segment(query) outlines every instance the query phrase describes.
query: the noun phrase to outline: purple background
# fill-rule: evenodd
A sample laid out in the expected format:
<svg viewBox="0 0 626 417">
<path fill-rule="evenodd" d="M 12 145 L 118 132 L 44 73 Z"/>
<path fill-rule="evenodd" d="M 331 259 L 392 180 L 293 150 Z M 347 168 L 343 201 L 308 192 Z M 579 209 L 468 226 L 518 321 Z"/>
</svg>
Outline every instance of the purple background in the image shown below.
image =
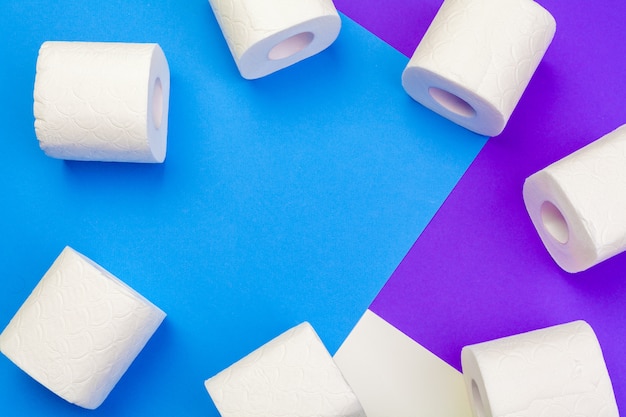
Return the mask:
<svg viewBox="0 0 626 417">
<path fill-rule="evenodd" d="M 595 329 L 602 346 L 620 408 L 626 408 L 626 319 L 626 254 L 619 255 L 585 272 L 573 275 L 564 272 L 554 263 L 541 243 L 525 211 L 521 191 L 526 177 L 625 123 L 626 119 L 624 65 L 626 54 L 626 35 L 623 19 L 626 14 L 626 4 L 623 0 L 581 1 L 544 0 L 540 2 L 557 20 L 557 35 L 503 133 L 490 140 L 372 304 L 370 309 L 460 370 L 460 350 L 465 345 L 583 318 Z M 433 0 L 413 1 L 335 0 L 339 9 L 406 55 L 411 55 L 442 2 Z"/>
</svg>

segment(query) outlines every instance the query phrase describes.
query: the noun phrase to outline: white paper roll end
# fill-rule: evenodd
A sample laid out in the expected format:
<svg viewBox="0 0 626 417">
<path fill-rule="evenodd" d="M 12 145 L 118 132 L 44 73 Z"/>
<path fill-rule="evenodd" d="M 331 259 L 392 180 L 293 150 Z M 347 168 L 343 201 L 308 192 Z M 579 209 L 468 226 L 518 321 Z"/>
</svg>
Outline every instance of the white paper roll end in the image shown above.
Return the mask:
<svg viewBox="0 0 626 417">
<path fill-rule="evenodd" d="M 480 367 L 472 350 L 468 347 L 463 347 L 461 353 L 463 374 L 472 412 L 474 417 L 494 417 L 491 413 L 491 406 L 489 400 L 488 392 L 486 389 L 480 373 Z"/>
<path fill-rule="evenodd" d="M 429 109 L 457 124 L 480 135 L 495 136 L 502 132 L 508 120 L 507 116 L 501 112 L 493 105 L 460 83 L 455 82 L 429 69 L 414 65 L 409 62 L 402 75 L 402 86 L 410 97 Z"/>
<path fill-rule="evenodd" d="M 540 171 L 527 178 L 524 183 L 523 190 L 523 197 L 526 209 L 533 224 L 543 244 L 557 265 L 567 272 L 572 273 L 580 272 L 587 269 L 596 263 L 597 256 L 594 243 L 571 203 L 553 176 L 545 171 Z"/>
<path fill-rule="evenodd" d="M 339 34 L 341 26 L 340 16 L 336 13 L 315 18 L 303 23 L 286 29 L 272 35 L 251 46 L 236 62 L 238 68 L 243 78 L 250 79 L 257 79 L 281 70 L 321 52 L 327 48 L 335 41 Z"/>
<path fill-rule="evenodd" d="M 162 49 L 158 44 L 154 44 L 154 49 L 151 62 L 148 88 L 148 131 L 147 135 L 148 141 L 148 148 L 151 154 L 151 158 L 148 158 L 146 162 L 162 163 L 165 160 L 167 151 L 167 139 L 169 119 L 170 72 L 168 62 Z"/>
<path fill-rule="evenodd" d="M 523 191 L 524 204 L 531 220 L 543 244 L 556 263 L 564 270 L 571 273 L 583 271 L 613 256 L 626 250 L 626 196 L 623 191 L 626 187 L 626 124 L 601 138 L 528 177 L 524 182 Z"/>
<path fill-rule="evenodd" d="M 263 2 L 252 0 L 209 0 L 214 13 L 240 73 L 245 79 L 257 79 L 278 71 L 323 51 L 336 40 L 341 28 L 341 20 L 332 0 L 303 0 L 296 2 L 289 0 L 270 0 Z"/>
<path fill-rule="evenodd" d="M 50 41 L 42 43 L 39 53 L 34 89 L 34 100 L 35 132 L 41 148 L 50 157 L 69 160 L 120 162 L 162 163 L 166 157 L 168 123 L 170 80 L 169 66 L 160 46 L 155 44 L 110 43 L 92 42 L 57 42 Z"/>
<path fill-rule="evenodd" d="M 550 13 L 532 0 L 445 0 L 402 74 L 402 85 L 409 96 L 440 115 L 478 134 L 495 137 L 502 132 L 513 111 L 553 38 L 556 30 L 556 22 Z"/>
</svg>

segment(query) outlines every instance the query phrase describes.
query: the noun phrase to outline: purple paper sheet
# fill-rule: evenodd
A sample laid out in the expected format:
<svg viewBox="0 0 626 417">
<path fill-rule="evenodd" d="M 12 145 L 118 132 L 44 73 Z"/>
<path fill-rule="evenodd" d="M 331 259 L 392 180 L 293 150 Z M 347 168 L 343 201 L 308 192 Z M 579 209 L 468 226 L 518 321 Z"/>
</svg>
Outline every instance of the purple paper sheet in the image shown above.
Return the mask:
<svg viewBox="0 0 626 417">
<path fill-rule="evenodd" d="M 619 255 L 582 273 L 572 275 L 561 270 L 552 260 L 543 246 L 524 208 L 521 190 L 526 177 L 605 134 L 626 122 L 625 93 L 626 33 L 623 22 L 626 4 L 623 0 L 608 0 L 603 2 L 542 0 L 541 4 L 553 14 L 557 22 L 557 35 L 502 135 L 490 140 L 370 307 L 373 311 L 455 367 L 460 370 L 460 349 L 465 345 L 582 318 L 595 329 L 602 346 L 620 408 L 626 409 L 626 268 L 626 254 Z M 339 9 L 407 55 L 411 55 L 441 3 L 436 0 L 413 2 L 390 0 L 385 2 L 336 0 Z"/>
</svg>

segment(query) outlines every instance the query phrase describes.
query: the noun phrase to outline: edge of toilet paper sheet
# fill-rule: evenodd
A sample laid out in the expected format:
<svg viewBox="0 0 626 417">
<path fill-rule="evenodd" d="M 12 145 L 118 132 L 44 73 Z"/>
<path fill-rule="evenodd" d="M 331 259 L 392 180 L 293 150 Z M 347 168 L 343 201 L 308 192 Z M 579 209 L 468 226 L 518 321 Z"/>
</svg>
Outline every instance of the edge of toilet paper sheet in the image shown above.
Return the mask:
<svg viewBox="0 0 626 417">
<path fill-rule="evenodd" d="M 0 351 L 22 370 L 51 391 L 67 401 L 88 409 L 95 409 L 102 403 L 147 343 L 166 316 L 163 311 L 125 283 L 82 254 L 67 246 L 56 259 L 0 335 Z M 98 308 L 91 296 L 101 296 L 104 287 L 105 297 L 111 298 L 112 292 L 117 294 L 119 303 L 125 307 L 116 313 L 125 313 L 119 317 L 115 316 L 116 311 L 109 298 L 103 301 L 110 316 L 93 315 L 89 307 Z M 117 340 L 94 338 L 98 331 L 91 332 L 90 326 L 94 328 L 110 325 L 117 319 L 127 325 L 126 334 L 113 332 Z M 137 324 L 136 309 L 144 310 L 142 322 Z M 95 344 L 103 344 L 102 349 L 96 349 Z M 74 372 L 82 364 L 84 370 Z M 118 349 L 110 349 L 117 344 Z M 72 344 L 67 339 L 74 339 Z M 42 319 L 48 323 L 41 324 Z"/>
<path fill-rule="evenodd" d="M 334 356 L 334 360 L 359 399 L 368 417 L 442 417 L 446 416 L 465 417 L 472 417 L 469 400 L 467 396 L 464 379 L 461 373 L 371 311 L 367 309 L 352 331 Z"/>
</svg>

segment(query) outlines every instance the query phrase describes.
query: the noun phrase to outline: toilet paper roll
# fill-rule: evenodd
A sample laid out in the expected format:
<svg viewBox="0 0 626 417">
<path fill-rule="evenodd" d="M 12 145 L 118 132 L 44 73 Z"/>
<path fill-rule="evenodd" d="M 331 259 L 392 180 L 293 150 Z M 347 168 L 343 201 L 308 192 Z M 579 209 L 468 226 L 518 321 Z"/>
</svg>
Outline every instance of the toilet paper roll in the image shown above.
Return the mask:
<svg viewBox="0 0 626 417">
<path fill-rule="evenodd" d="M 41 148 L 50 157 L 73 160 L 161 163 L 166 157 L 170 79 L 169 68 L 165 57 L 158 44 L 75 42 L 44 42 L 40 48 L 37 64 L 34 91 L 35 132 Z"/>
<path fill-rule="evenodd" d="M 205 381 L 205 386 L 222 417 L 294 416 L 303 417 L 366 417 L 360 403 L 311 325 L 304 322 L 277 337 L 211 378 Z"/>
<path fill-rule="evenodd" d="M 67 401 L 88 409 L 95 409 L 102 403 L 164 319 L 165 313 L 117 278 L 87 258 L 67 246 L 62 252 L 0 335 L 0 351 L 30 376 Z"/>
<path fill-rule="evenodd" d="M 470 130 L 483 135 L 494 136 L 501 133 L 554 36 L 556 24 L 550 13 L 532 0 L 445 0 L 402 74 L 402 86 L 411 97 L 433 111 Z"/>
<path fill-rule="evenodd" d="M 619 413 L 610 379 L 598 341 L 591 327 L 583 320 L 464 347 L 462 351 L 462 367 L 474 417 L 535 417 L 539 416 L 618 417 Z"/>
<path fill-rule="evenodd" d="M 530 217 L 543 243 L 552 257 L 561 268 L 572 273 L 582 271 L 626 250 L 626 124 L 612 132 L 532 175 L 526 179 L 523 188 L 523 199 Z"/>
<path fill-rule="evenodd" d="M 208 0 L 211 6 L 223 33 L 236 64 L 242 76 L 247 79 L 254 79 L 262 77 L 289 66 L 320 52 L 332 44 L 339 34 L 341 21 L 332 0 L 269 0 L 265 1 L 251 0 Z"/>
</svg>

